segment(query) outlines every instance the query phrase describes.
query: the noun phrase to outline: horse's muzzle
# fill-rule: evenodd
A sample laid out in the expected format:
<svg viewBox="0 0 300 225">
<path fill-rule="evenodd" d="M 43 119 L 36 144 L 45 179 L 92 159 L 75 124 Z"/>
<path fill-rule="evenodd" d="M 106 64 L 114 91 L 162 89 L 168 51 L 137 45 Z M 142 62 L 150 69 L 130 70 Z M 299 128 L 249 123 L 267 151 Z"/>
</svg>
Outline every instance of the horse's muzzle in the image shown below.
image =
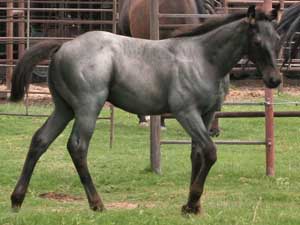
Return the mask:
<svg viewBox="0 0 300 225">
<path fill-rule="evenodd" d="M 267 79 L 263 79 L 264 83 L 265 83 L 266 87 L 271 88 L 277 88 L 281 83 L 282 82 L 280 76 L 279 78 L 271 77 Z"/>
</svg>

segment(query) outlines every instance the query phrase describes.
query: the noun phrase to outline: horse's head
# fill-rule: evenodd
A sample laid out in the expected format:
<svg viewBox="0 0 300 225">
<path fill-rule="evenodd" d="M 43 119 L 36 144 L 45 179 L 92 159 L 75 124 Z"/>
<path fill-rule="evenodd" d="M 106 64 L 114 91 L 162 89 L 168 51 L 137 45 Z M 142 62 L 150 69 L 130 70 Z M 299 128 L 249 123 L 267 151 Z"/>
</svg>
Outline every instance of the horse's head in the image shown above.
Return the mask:
<svg viewBox="0 0 300 225">
<path fill-rule="evenodd" d="M 277 53 L 276 47 L 279 40 L 279 36 L 275 30 L 273 24 L 271 22 L 276 13 L 272 10 L 272 15 L 268 15 L 264 13 L 256 11 L 254 6 L 250 6 L 248 10 L 247 17 L 247 21 L 249 25 L 248 34 L 249 39 L 248 54 L 249 59 L 254 62 L 257 68 L 262 75 L 265 85 L 270 88 L 276 88 L 281 82 L 281 77 L 276 63 Z"/>
</svg>

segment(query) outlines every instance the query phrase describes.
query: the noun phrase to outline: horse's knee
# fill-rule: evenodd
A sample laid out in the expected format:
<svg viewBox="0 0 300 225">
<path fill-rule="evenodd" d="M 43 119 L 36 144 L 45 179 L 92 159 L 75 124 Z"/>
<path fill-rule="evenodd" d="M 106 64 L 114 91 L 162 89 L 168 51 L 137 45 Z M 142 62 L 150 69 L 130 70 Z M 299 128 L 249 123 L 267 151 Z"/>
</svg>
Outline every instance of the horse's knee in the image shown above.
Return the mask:
<svg viewBox="0 0 300 225">
<path fill-rule="evenodd" d="M 207 147 L 207 150 L 205 156 L 207 163 L 212 166 L 212 165 L 216 163 L 217 159 L 217 151 L 216 147 L 213 143 L 211 144 Z"/>
<path fill-rule="evenodd" d="M 29 154 L 29 158 L 30 156 L 34 157 L 38 155 L 40 155 L 46 151 L 49 144 L 49 142 L 46 137 L 45 137 L 38 132 L 33 136 L 30 147 Z"/>
<path fill-rule="evenodd" d="M 192 150 L 190 156 L 191 161 L 194 162 L 200 161 L 202 160 L 201 157 L 201 153 L 198 151 L 197 146 L 198 148 L 197 144 L 194 144 L 193 142 L 192 146 Z"/>
<path fill-rule="evenodd" d="M 216 147 L 214 143 L 210 143 L 203 147 L 199 150 L 196 148 L 198 147 L 197 144 L 193 143 L 192 144 L 192 151 L 190 157 L 192 162 L 195 162 L 202 161 L 202 160 L 204 156 L 205 161 L 210 165 L 213 165 L 217 160 L 217 152 Z"/>
<path fill-rule="evenodd" d="M 70 154 L 73 155 L 79 155 L 80 158 L 84 152 L 86 152 L 87 147 L 85 143 L 81 138 L 76 135 L 72 135 L 69 140 L 67 146 L 67 148 Z"/>
<path fill-rule="evenodd" d="M 70 153 L 75 152 L 77 152 L 79 148 L 80 144 L 79 138 L 74 136 L 73 134 L 69 139 L 67 144 L 67 148 Z"/>
</svg>

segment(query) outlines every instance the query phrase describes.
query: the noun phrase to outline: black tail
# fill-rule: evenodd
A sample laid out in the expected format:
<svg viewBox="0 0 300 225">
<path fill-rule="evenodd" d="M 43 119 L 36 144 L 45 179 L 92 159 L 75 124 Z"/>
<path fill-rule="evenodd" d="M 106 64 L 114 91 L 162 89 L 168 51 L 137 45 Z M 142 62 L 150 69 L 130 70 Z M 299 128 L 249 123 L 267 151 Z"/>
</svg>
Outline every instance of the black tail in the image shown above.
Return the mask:
<svg viewBox="0 0 300 225">
<path fill-rule="evenodd" d="M 63 42 L 53 41 L 44 41 L 35 45 L 25 52 L 24 56 L 19 60 L 14 70 L 12 80 L 12 86 L 11 90 L 10 101 L 19 101 L 23 99 L 25 93 L 29 86 L 34 68 L 38 63 L 51 57 L 61 46 Z"/>
</svg>

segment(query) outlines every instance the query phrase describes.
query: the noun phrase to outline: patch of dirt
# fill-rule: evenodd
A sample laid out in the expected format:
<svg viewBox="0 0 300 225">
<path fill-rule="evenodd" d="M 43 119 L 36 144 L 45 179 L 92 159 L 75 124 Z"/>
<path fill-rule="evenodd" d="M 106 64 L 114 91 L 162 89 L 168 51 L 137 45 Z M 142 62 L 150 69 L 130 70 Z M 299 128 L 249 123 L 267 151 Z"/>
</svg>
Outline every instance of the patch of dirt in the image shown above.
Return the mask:
<svg viewBox="0 0 300 225">
<path fill-rule="evenodd" d="M 265 89 L 262 80 L 257 80 L 253 79 L 255 80 L 232 80 L 231 82 L 231 86 L 229 94 L 226 98 L 227 101 L 250 100 L 254 100 L 259 98 L 263 98 L 265 95 Z M 288 94 L 294 96 L 300 96 L 300 80 L 298 79 L 288 79 L 284 78 L 283 84 L 282 93 Z M 274 94 L 275 93 L 279 90 L 274 90 Z"/>
<path fill-rule="evenodd" d="M 122 202 L 112 202 L 114 203 L 105 204 L 105 207 L 108 209 L 135 209 L 139 207 L 140 206 L 136 203 Z"/>
<path fill-rule="evenodd" d="M 128 209 L 145 208 L 153 208 L 157 206 L 153 203 L 146 203 L 140 204 L 136 203 L 124 202 L 115 202 L 111 203 L 105 204 L 105 207 L 108 209 Z"/>
<path fill-rule="evenodd" d="M 52 200 L 60 202 L 68 202 L 81 201 L 85 201 L 85 199 L 81 197 L 69 195 L 69 194 L 60 193 L 52 192 L 46 192 L 48 193 L 43 193 L 39 195 L 40 198 Z M 152 203 L 147 203 L 140 205 L 138 203 L 124 202 L 114 202 L 105 204 L 106 209 L 135 209 L 141 207 L 141 206 L 145 208 L 154 208 L 156 204 Z"/>
<path fill-rule="evenodd" d="M 52 99 L 50 94 L 49 89 L 46 83 L 42 83 L 44 84 L 31 84 L 29 90 L 29 92 L 34 92 L 34 94 L 29 94 L 28 97 L 28 103 L 29 105 L 36 104 L 42 104 L 47 105 L 52 103 Z M 4 85 L 0 85 L 0 91 L 7 91 L 6 86 Z M 4 98 L 0 99 L 0 104 L 3 103 L 7 102 Z"/>
<path fill-rule="evenodd" d="M 39 197 L 47 199 L 54 200 L 62 202 L 71 202 L 76 201 L 83 200 L 83 198 L 79 197 L 66 194 L 61 193 L 49 192 L 47 193 L 43 193 L 39 195 Z"/>
</svg>

